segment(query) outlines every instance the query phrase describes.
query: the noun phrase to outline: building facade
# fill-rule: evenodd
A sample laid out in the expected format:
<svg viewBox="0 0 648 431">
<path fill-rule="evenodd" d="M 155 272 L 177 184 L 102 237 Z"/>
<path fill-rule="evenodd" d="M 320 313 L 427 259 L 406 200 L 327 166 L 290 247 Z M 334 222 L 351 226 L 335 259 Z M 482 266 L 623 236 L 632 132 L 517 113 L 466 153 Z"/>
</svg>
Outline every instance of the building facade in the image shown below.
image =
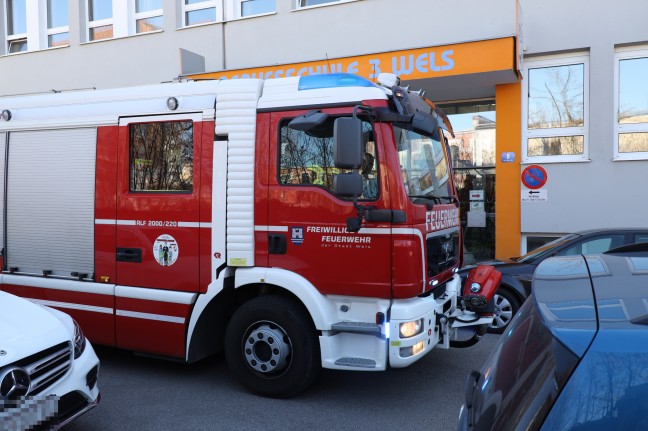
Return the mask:
<svg viewBox="0 0 648 431">
<path fill-rule="evenodd" d="M 648 10 L 645 0 L 626 0 L 618 5 L 606 0 L 595 6 L 585 0 L 567 2 L 519 0 L 441 2 L 433 0 L 142 0 L 0 0 L 0 109 L 11 109 L 2 105 L 2 96 L 54 91 L 87 90 L 167 82 L 177 79 L 234 79 L 244 77 L 266 78 L 334 72 L 351 72 L 373 79 L 381 72 L 397 73 L 404 83 L 423 90 L 449 113 L 456 133 L 450 141 L 454 170 L 462 200 L 462 222 L 466 235 L 467 260 L 518 255 L 561 234 L 587 228 L 642 226 L 642 214 L 648 209 L 642 184 L 648 170 L 648 85 L 640 79 L 648 75 L 648 38 L 641 23 Z M 606 202 L 615 198 L 622 210 Z"/>
</svg>

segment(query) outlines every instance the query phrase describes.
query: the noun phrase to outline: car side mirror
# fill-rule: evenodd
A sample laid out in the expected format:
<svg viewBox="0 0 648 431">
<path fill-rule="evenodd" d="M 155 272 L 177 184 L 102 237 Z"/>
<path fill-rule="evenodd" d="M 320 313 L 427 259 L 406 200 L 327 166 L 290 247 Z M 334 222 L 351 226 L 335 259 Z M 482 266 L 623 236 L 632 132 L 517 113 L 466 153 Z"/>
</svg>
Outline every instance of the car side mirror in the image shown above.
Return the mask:
<svg viewBox="0 0 648 431">
<path fill-rule="evenodd" d="M 362 176 L 357 173 L 343 173 L 335 175 L 334 180 L 334 191 L 336 195 L 347 198 L 353 198 L 362 195 L 363 191 L 363 185 Z"/>
</svg>

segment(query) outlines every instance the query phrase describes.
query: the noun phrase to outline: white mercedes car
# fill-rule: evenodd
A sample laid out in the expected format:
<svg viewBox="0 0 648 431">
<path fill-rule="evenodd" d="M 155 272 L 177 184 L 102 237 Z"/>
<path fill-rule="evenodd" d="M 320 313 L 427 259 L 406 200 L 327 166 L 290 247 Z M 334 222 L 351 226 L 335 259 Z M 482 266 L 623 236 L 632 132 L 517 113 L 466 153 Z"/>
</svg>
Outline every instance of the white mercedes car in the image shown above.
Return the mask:
<svg viewBox="0 0 648 431">
<path fill-rule="evenodd" d="M 50 429 L 56 430 L 97 405 L 101 398 L 97 384 L 99 360 L 77 323 L 67 314 L 0 291 L 0 430 Z"/>
</svg>

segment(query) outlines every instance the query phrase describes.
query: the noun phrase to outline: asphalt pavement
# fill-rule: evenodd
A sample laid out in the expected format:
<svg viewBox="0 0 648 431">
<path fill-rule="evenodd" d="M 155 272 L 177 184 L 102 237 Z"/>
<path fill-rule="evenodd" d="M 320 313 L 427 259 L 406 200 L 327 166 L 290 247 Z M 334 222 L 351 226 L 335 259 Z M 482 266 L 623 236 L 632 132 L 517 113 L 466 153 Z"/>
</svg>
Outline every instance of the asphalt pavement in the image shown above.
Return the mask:
<svg viewBox="0 0 648 431">
<path fill-rule="evenodd" d="M 65 431 L 122 430 L 146 431 L 151 430 L 329 430 L 455 430 L 467 375 L 473 368 L 479 370 L 500 336 L 488 334 L 476 345 L 466 349 L 436 349 L 411 367 L 383 372 L 353 372 L 324 370 L 311 388 L 294 398 L 286 400 L 265 398 L 248 393 L 229 372 L 223 354 L 191 365 L 138 356 L 118 349 L 95 346 L 101 365 L 99 381 L 102 397 L 100 405 L 66 427 Z"/>
</svg>

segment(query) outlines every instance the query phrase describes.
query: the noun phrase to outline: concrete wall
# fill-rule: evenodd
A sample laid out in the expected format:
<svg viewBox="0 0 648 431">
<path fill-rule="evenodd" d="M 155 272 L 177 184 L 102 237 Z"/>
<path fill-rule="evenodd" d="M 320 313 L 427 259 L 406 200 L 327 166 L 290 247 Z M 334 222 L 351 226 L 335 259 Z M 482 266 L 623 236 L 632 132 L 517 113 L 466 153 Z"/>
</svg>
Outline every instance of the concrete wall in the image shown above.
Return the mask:
<svg viewBox="0 0 648 431">
<path fill-rule="evenodd" d="M 178 0 L 164 0 L 164 31 L 155 33 L 88 43 L 83 43 L 85 31 L 83 0 L 70 1 L 70 46 L 66 47 L 4 56 L 0 57 L 0 95 L 92 87 L 105 88 L 155 83 L 172 80 L 180 74 L 179 49 L 183 48 L 204 56 L 207 71 L 271 65 L 340 57 L 503 37 L 515 34 L 515 0 L 499 0 L 494 3 L 477 0 L 458 0 L 450 2 L 435 0 L 360 0 L 303 10 L 293 10 L 294 0 L 277 0 L 277 14 L 177 30 L 180 20 Z"/>
<path fill-rule="evenodd" d="M 604 227 L 645 227 L 648 202 L 645 183 L 648 178 L 648 161 L 612 161 L 614 153 L 614 58 L 615 46 L 648 42 L 645 22 L 648 11 L 646 0 L 625 0 L 621 2 L 581 0 L 522 0 L 525 56 L 535 56 L 572 50 L 589 52 L 589 162 L 575 163 L 542 163 L 548 174 L 547 191 L 549 200 L 545 203 L 523 203 L 521 209 L 522 233 L 564 233 L 582 229 Z M 522 81 L 522 92 L 527 88 Z"/>
</svg>

